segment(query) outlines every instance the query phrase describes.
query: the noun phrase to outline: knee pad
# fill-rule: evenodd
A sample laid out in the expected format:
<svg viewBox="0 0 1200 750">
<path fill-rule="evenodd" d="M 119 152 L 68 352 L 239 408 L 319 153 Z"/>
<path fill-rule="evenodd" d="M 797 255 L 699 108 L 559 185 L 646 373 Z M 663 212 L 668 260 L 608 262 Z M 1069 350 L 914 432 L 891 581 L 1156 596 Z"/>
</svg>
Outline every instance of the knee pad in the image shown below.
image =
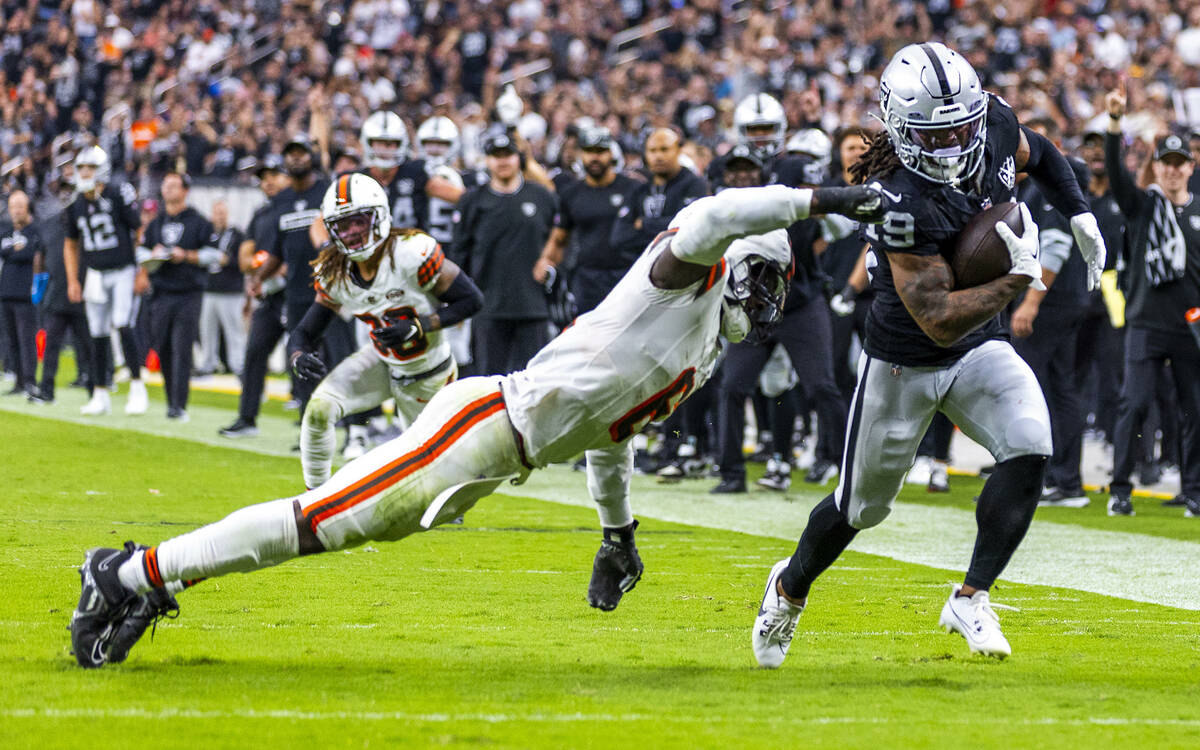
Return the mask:
<svg viewBox="0 0 1200 750">
<path fill-rule="evenodd" d="M 1033 454 L 1040 454 L 1049 455 L 1052 451 L 1052 443 L 1051 432 L 1049 423 L 1037 418 L 1029 416 L 1019 416 L 1007 426 L 1004 437 L 1010 452 L 1019 457 L 1027 457 Z"/>
<path fill-rule="evenodd" d="M 338 402 L 330 398 L 327 394 L 318 393 L 313 395 L 306 407 L 303 420 L 307 425 L 319 429 L 325 429 L 328 425 L 336 423 L 342 416 L 342 408 Z"/>
<path fill-rule="evenodd" d="M 869 528 L 881 524 L 891 513 L 891 505 L 883 505 L 873 506 L 860 504 L 857 508 L 852 508 L 852 512 L 846 515 L 848 524 L 858 530 Z"/>
</svg>

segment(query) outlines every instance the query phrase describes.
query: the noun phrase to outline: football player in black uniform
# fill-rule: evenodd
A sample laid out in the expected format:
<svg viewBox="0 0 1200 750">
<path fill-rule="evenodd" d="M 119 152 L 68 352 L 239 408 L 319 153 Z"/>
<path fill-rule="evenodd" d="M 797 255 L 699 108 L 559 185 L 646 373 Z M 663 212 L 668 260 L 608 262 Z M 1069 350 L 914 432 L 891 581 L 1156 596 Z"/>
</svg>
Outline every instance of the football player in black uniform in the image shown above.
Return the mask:
<svg viewBox="0 0 1200 750">
<path fill-rule="evenodd" d="M 141 224 L 134 188 L 126 182 L 118 187 L 110 184 L 111 170 L 108 156 L 99 146 L 92 146 L 81 151 L 74 160 L 78 196 L 65 212 L 64 262 L 70 302 L 85 302 L 93 346 L 92 398 L 80 411 L 86 415 L 107 414 L 111 409 L 109 387 L 112 383 L 111 328 L 117 328 L 124 358 L 132 376 L 125 410 L 126 414 L 144 414 L 148 405 L 145 387 L 141 380 L 141 359 L 132 326 L 134 297 L 146 290 L 148 282 L 135 266 L 134 235 Z M 87 269 L 82 287 L 78 281 L 81 266 Z"/>
<path fill-rule="evenodd" d="M 409 137 L 407 127 L 399 116 L 390 111 L 376 111 L 366 118 L 360 130 L 360 141 L 364 154 L 363 164 L 367 174 L 387 188 L 393 212 L 393 226 L 397 228 L 427 228 L 429 223 L 429 199 L 434 197 L 454 205 L 462 195 L 465 188 L 435 173 L 431 174 L 423 159 L 409 159 Z"/>
<path fill-rule="evenodd" d="M 947 259 L 963 226 L 986 205 L 1012 199 L 1019 169 L 1039 179 L 1048 202 L 1070 219 L 1071 228 L 1088 266 L 1089 284 L 1097 284 L 1106 259 L 1102 237 L 1069 162 L 1047 139 L 1021 127 L 1008 104 L 984 92 L 975 72 L 964 58 L 939 43 L 908 45 L 896 53 L 880 78 L 881 106 L 886 133 L 878 136 L 852 172 L 858 181 L 872 180 L 890 203 L 882 224 L 868 229 L 875 298 L 868 316 L 866 343 L 851 411 L 843 469 L 837 490 L 814 508 L 794 555 L 773 566 L 751 638 L 758 663 L 771 668 L 782 664 L 812 582 L 836 559 L 859 531 L 886 519 L 932 414 L 941 411 L 996 457 L 996 467 L 980 494 L 976 512 L 979 534 L 963 586 L 954 586 L 938 624 L 964 635 L 972 652 L 1003 657 L 1011 652 L 987 594 L 1022 539 L 1037 507 L 1052 436 L 1046 404 L 1034 375 L 1004 339 L 996 317 L 1027 285 L 1042 289 L 1037 226 L 1022 205 L 1023 231 L 1019 237 L 1001 222 L 996 229 L 1010 252 L 1011 272 L 977 287 L 956 290 Z"/>
</svg>

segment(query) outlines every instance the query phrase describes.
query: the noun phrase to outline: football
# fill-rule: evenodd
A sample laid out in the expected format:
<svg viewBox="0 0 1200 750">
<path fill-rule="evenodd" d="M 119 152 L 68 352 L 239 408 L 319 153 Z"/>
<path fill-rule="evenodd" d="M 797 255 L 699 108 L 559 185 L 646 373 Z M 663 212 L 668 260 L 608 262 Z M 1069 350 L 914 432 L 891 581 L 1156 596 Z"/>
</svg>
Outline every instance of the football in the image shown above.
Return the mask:
<svg viewBox="0 0 1200 750">
<path fill-rule="evenodd" d="M 985 209 L 970 219 L 958 237 L 950 263 L 955 279 L 954 288 L 959 289 L 979 286 L 1008 273 L 1011 268 L 1010 254 L 1006 245 L 995 229 L 997 222 L 1003 221 L 1019 236 L 1024 230 L 1018 203 L 1004 202 Z"/>
</svg>

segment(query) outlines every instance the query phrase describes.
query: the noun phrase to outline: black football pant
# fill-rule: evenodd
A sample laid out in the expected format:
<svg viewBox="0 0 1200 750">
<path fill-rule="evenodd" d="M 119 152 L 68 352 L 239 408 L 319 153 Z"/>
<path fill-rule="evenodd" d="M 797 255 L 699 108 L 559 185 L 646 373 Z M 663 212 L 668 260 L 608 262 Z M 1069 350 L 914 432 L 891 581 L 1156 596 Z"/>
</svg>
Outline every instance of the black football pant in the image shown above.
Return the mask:
<svg viewBox="0 0 1200 750">
<path fill-rule="evenodd" d="M 89 378 L 92 366 L 91 338 L 85 313 L 81 309 L 48 311 L 44 320 L 46 335 L 41 382 L 41 389 L 45 395 L 53 397 L 55 390 L 55 381 L 59 365 L 60 354 L 66 332 L 70 332 L 76 355 L 77 372 L 85 378 Z"/>
<path fill-rule="evenodd" d="M 168 411 L 186 409 L 189 395 L 190 379 L 193 361 L 193 347 L 198 339 L 203 292 L 198 290 L 186 292 L 155 292 L 150 298 L 151 334 L 154 348 L 158 354 L 163 376 Z"/>
<path fill-rule="evenodd" d="M 624 275 L 627 270 L 602 269 L 583 267 L 576 267 L 572 274 L 570 287 L 575 297 L 577 308 L 577 314 L 582 314 L 595 308 L 608 294 Z"/>
<path fill-rule="evenodd" d="M 814 404 L 818 416 L 819 432 L 815 458 L 840 464 L 844 447 L 847 407 L 834 380 L 832 357 L 832 333 L 827 302 L 818 296 L 785 314 L 768 341 L 763 344 L 731 344 L 724 362 L 719 399 L 720 448 L 718 460 L 723 478 L 734 479 L 745 477 L 745 462 L 742 450 L 745 402 L 755 391 L 758 379 L 775 345 L 781 343 L 788 354 L 799 380 L 797 388 Z M 790 436 L 791 429 L 780 424 L 780 430 Z"/>
<path fill-rule="evenodd" d="M 1086 421 L 1083 399 L 1078 387 L 1077 357 L 1078 335 L 1086 315 L 1087 309 L 1055 306 L 1042 306 L 1029 337 L 1012 339 L 1013 347 L 1032 369 L 1046 399 L 1051 421 L 1053 453 L 1046 468 L 1046 485 L 1069 491 L 1081 489 L 1082 436 Z"/>
<path fill-rule="evenodd" d="M 546 319 L 499 319 L 474 317 L 472 321 L 474 359 L 479 375 L 502 375 L 523 369 L 531 358 L 550 341 L 549 325 Z"/>
<path fill-rule="evenodd" d="M 283 317 L 284 302 L 282 293 L 275 293 L 261 300 L 251 317 L 241 378 L 242 389 L 239 401 L 239 417 L 246 422 L 255 423 L 260 409 L 270 355 L 277 345 L 285 332 Z"/>
<path fill-rule="evenodd" d="M 36 309 L 29 299 L 15 300 L 0 300 L 0 306 L 9 350 L 6 356 L 6 363 L 16 375 L 16 387 L 30 389 L 35 385 L 37 356 L 36 349 Z"/>
<path fill-rule="evenodd" d="M 1130 480 L 1138 453 L 1136 440 L 1156 395 L 1156 375 L 1168 359 L 1171 364 L 1171 370 L 1178 397 L 1176 406 L 1180 428 L 1182 492 L 1191 497 L 1200 497 L 1200 407 L 1200 348 L 1188 332 L 1168 333 L 1129 326 L 1126 333 L 1125 375 L 1114 435 L 1114 469 L 1111 487 L 1114 492 L 1128 492 L 1133 488 Z"/>
<path fill-rule="evenodd" d="M 1101 295 L 1096 291 L 1088 307 L 1077 336 L 1077 386 L 1080 391 L 1088 393 L 1090 412 L 1095 415 L 1095 428 L 1104 433 L 1105 438 L 1111 442 L 1114 430 L 1124 370 L 1124 329 L 1113 328 Z"/>
</svg>

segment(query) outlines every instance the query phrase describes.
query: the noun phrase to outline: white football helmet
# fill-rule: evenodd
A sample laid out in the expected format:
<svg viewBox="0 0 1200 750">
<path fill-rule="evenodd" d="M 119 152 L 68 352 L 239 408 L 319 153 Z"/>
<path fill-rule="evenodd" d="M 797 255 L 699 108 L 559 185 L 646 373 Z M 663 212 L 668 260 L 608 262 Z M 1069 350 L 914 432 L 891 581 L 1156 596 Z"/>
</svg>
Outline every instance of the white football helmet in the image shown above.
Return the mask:
<svg viewBox="0 0 1200 750">
<path fill-rule="evenodd" d="M 410 142 L 407 127 L 401 118 L 392 111 L 377 111 L 368 116 L 361 127 L 359 139 L 364 154 L 363 165 L 368 168 L 390 169 L 401 165 L 407 160 Z"/>
<path fill-rule="evenodd" d="M 806 184 L 821 185 L 828 177 L 832 159 L 832 142 L 828 135 L 818 128 L 808 128 L 797 131 L 787 142 L 786 147 L 787 153 L 810 157 L 812 160 L 804 169 Z"/>
<path fill-rule="evenodd" d="M 753 235 L 733 241 L 723 257 L 730 268 L 723 301 L 724 320 L 722 324 L 723 333 L 732 341 L 744 340 L 754 344 L 765 341 L 781 318 L 792 270 L 792 250 L 785 228 L 758 235 Z"/>
<path fill-rule="evenodd" d="M 733 123 L 739 143 L 750 145 L 763 160 L 768 161 L 777 155 L 783 145 L 787 127 L 786 115 L 780 102 L 770 95 L 759 93 L 745 98 L 735 107 L 733 118 Z M 747 131 L 751 128 L 769 128 L 769 133 L 752 135 Z"/>
<path fill-rule="evenodd" d="M 419 153 L 429 166 L 438 167 L 452 162 L 457 155 L 459 147 L 459 129 L 452 120 L 444 116 L 435 116 L 427 119 L 418 127 L 416 135 Z"/>
<path fill-rule="evenodd" d="M 322 219 L 331 239 L 339 249 L 353 261 L 366 261 L 387 240 L 391 229 L 391 211 L 386 191 L 376 180 L 362 173 L 350 173 L 342 176 L 330 185 L 322 201 L 321 207 Z"/>
<path fill-rule="evenodd" d="M 109 157 L 100 146 L 92 146 L 83 149 L 76 156 L 74 160 L 75 179 L 75 190 L 80 193 L 87 193 L 98 187 L 108 184 L 111 177 L 111 165 Z M 92 176 L 84 179 L 80 174 L 80 166 L 90 166 L 94 168 Z"/>
<path fill-rule="evenodd" d="M 940 43 L 910 44 L 897 52 L 883 72 L 880 81 L 880 103 L 883 121 L 892 144 L 902 164 L 911 171 L 939 184 L 955 184 L 973 177 L 982 164 L 986 134 L 987 97 L 973 68 L 962 56 Z"/>
</svg>

